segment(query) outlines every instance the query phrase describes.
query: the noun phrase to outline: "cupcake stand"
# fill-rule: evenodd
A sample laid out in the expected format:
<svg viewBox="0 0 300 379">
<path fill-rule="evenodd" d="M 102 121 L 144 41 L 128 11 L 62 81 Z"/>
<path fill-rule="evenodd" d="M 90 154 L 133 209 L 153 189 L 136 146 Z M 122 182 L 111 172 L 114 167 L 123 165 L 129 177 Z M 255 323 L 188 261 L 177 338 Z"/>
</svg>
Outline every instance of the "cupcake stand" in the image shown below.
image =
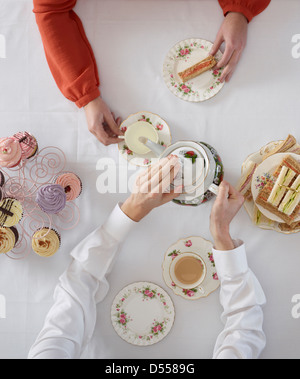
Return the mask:
<svg viewBox="0 0 300 379">
<path fill-rule="evenodd" d="M 42 188 L 48 185 L 53 184 L 60 175 L 65 172 L 67 163 L 65 155 L 61 150 L 55 147 L 47 147 L 37 152 L 31 159 L 22 159 L 18 166 L 10 169 L 1 167 L 1 170 L 4 176 L 4 182 L 1 188 L 0 195 L 0 200 L 8 198 L 17 200 L 22 205 L 23 211 L 23 217 L 15 227 L 18 233 L 18 238 L 15 246 L 11 251 L 5 254 L 12 259 L 21 259 L 33 252 L 32 245 L 33 235 L 39 230 L 45 228 L 49 230 L 55 230 L 58 236 L 61 230 L 70 230 L 76 227 L 80 219 L 80 214 L 79 209 L 74 201 L 66 201 L 59 213 L 53 214 L 42 209 L 37 202 L 37 195 Z M 42 236 L 47 237 L 47 232 Z"/>
</svg>

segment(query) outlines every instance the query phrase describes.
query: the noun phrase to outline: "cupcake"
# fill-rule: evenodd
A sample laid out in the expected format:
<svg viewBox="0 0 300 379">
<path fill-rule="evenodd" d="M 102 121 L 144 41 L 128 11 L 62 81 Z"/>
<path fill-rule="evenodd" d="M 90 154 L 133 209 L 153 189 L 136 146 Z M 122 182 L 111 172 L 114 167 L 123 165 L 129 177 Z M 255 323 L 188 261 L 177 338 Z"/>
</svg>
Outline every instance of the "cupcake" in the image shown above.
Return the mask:
<svg viewBox="0 0 300 379">
<path fill-rule="evenodd" d="M 20 162 L 22 157 L 22 153 L 20 145 L 18 141 L 11 137 L 9 138 L 4 138 L 0 139 L 0 165 L 1 167 L 10 168 L 16 167 Z"/>
<path fill-rule="evenodd" d="M 0 201 L 0 227 L 10 227 L 14 226 L 18 224 L 22 218 L 23 214 L 23 208 L 20 202 L 14 199 L 8 198 L 6 198 Z"/>
<path fill-rule="evenodd" d="M 63 187 L 59 185 L 55 184 L 46 185 L 41 187 L 38 191 L 36 197 L 36 202 L 45 213 L 50 214 L 56 214 L 60 212 L 65 208 L 66 204 L 66 195 Z"/>
<path fill-rule="evenodd" d="M 0 254 L 5 254 L 11 251 L 15 246 L 18 240 L 19 235 L 16 228 L 0 228 Z"/>
<path fill-rule="evenodd" d="M 34 136 L 27 132 L 18 132 L 11 138 L 13 138 L 19 142 L 21 149 L 22 159 L 29 159 L 34 156 L 37 152 L 38 148 L 38 144 L 37 141 Z"/>
<path fill-rule="evenodd" d="M 42 228 L 35 232 L 35 233 L 32 238 L 32 248 L 37 255 L 44 257 L 50 257 L 52 256 L 59 250 L 60 246 L 60 237 L 58 233 L 54 230 L 49 228 Z"/>
<path fill-rule="evenodd" d="M 3 187 L 5 183 L 5 177 L 2 171 L 0 169 L 0 187 Z"/>
<path fill-rule="evenodd" d="M 82 183 L 79 177 L 76 175 L 72 173 L 65 173 L 60 175 L 56 178 L 55 183 L 62 186 L 63 187 L 66 194 L 66 197 L 67 201 L 72 201 L 79 197 L 82 191 Z"/>
</svg>

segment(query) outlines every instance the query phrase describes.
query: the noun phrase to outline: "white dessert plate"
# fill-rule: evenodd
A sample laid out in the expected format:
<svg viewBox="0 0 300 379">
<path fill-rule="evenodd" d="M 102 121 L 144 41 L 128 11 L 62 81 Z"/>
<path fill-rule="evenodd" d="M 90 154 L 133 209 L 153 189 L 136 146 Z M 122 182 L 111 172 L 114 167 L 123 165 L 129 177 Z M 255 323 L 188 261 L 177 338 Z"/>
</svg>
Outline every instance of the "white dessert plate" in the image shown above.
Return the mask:
<svg viewBox="0 0 300 379">
<path fill-rule="evenodd" d="M 116 332 L 122 339 L 131 344 L 141 346 L 147 346 L 152 345 L 160 341 L 168 335 L 173 325 L 175 317 L 175 312 L 173 302 L 167 293 L 160 287 L 155 284 L 148 282 L 138 282 L 129 285 L 122 289 L 115 298 L 111 308 L 111 316 L 112 324 Z"/>
</svg>

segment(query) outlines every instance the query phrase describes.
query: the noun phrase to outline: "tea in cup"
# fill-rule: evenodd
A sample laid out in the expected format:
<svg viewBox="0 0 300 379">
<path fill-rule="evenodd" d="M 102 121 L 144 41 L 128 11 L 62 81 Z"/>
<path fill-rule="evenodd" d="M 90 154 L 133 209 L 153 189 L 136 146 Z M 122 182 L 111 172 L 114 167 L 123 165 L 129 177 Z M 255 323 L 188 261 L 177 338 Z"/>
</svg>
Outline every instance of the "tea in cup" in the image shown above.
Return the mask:
<svg viewBox="0 0 300 379">
<path fill-rule="evenodd" d="M 206 276 L 206 266 L 204 262 L 200 256 L 196 254 L 192 253 L 182 253 L 175 258 L 172 262 L 170 266 L 170 275 L 175 285 L 181 288 L 186 289 L 191 289 L 200 286 L 203 282 Z"/>
<path fill-rule="evenodd" d="M 128 127 L 125 133 L 125 140 L 126 144 L 130 150 L 137 154 L 143 155 L 148 153 L 152 150 L 148 147 L 139 140 L 142 137 L 146 138 L 155 143 L 158 143 L 159 137 L 157 132 L 153 126 L 149 123 L 145 121 L 138 121 Z"/>
</svg>

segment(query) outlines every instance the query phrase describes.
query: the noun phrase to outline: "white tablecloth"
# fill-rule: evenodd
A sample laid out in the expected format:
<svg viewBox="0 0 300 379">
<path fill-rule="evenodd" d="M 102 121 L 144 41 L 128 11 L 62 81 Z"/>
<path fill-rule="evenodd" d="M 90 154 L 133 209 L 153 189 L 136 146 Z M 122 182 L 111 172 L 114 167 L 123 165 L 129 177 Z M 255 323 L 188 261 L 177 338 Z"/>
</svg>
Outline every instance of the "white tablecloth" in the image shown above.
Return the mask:
<svg viewBox="0 0 300 379">
<path fill-rule="evenodd" d="M 104 98 L 114 111 L 124 118 L 133 113 L 145 110 L 161 115 L 171 127 L 173 141 L 184 139 L 202 140 L 213 145 L 223 158 L 227 180 L 235 184 L 239 178 L 241 166 L 246 157 L 270 141 L 285 139 L 289 132 L 299 139 L 300 79 L 300 60 L 292 57 L 292 37 L 300 32 L 300 4 L 298 0 L 273 0 L 267 10 L 251 22 L 247 47 L 232 79 L 217 96 L 207 102 L 194 104 L 179 100 L 166 87 L 162 78 L 162 65 L 168 50 L 178 41 L 192 37 L 214 40 L 223 18 L 222 12 L 216 0 L 78 0 L 76 10 L 83 22 L 100 68 L 101 90 Z M 57 88 L 47 65 L 40 37 L 32 10 L 32 0 L 0 0 L 0 33 L 6 40 L 6 58 L 0 57 L 0 100 L 1 136 L 7 136 L 21 130 L 30 131 L 38 139 L 40 147 L 53 145 L 65 150 L 69 170 L 77 172 L 83 181 L 84 191 L 77 203 L 81 211 L 81 225 L 71 231 L 62 232 L 62 248 L 52 259 L 43 259 L 31 252 L 25 260 L 16 261 L 0 256 L 0 295 L 6 299 L 6 319 L 0 319 L 0 358 L 25 358 L 43 324 L 45 316 L 52 304 L 52 296 L 59 277 L 70 260 L 69 253 L 76 244 L 105 220 L 117 201 L 124 201 L 126 194 L 98 194 L 95 181 L 101 172 L 96 170 L 97 161 L 103 157 L 111 157 L 119 164 L 117 146 L 104 147 L 88 132 L 84 113 L 63 97 Z M 172 203 L 156 210 L 140 223 L 123 246 L 114 270 L 109 278 L 111 289 L 106 299 L 100 306 L 95 335 L 89 350 L 89 357 L 102 358 L 210 358 L 217 335 L 222 329 L 219 290 L 202 300 L 187 301 L 175 295 L 164 284 L 161 267 L 165 251 L 180 238 L 198 235 L 210 240 L 209 219 L 212 202 L 195 208 L 180 207 Z M 292 297 L 300 292 L 300 265 L 299 234 L 288 236 L 254 227 L 244 209 L 232 224 L 232 236 L 242 238 L 247 246 L 249 264 L 264 288 L 268 302 L 264 310 L 267 345 L 262 358 L 299 358 L 300 344 L 300 320 L 292 317 Z M 118 337 L 110 323 L 110 307 L 115 296 L 124 286 L 136 281 L 152 281 L 166 289 L 173 299 L 176 310 L 176 320 L 171 333 L 161 342 L 151 347 L 141 348 L 129 345 Z"/>
</svg>

